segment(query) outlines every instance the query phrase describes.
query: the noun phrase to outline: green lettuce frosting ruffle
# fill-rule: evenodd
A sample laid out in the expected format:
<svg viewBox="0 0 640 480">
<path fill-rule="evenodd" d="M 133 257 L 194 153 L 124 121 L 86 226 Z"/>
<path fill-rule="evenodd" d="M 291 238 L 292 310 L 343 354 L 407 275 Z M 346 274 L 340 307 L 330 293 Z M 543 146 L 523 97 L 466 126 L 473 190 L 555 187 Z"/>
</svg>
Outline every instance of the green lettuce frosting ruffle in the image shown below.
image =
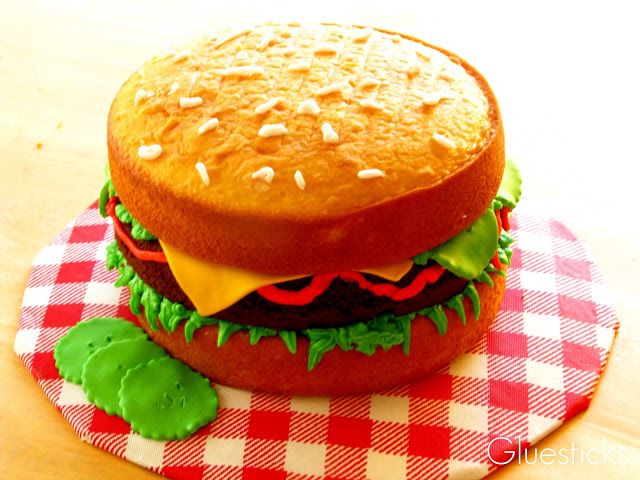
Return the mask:
<svg viewBox="0 0 640 480">
<path fill-rule="evenodd" d="M 144 306 L 144 314 L 151 327 L 156 330 L 161 326 L 168 332 L 174 332 L 180 323 L 184 321 L 184 334 L 187 342 L 191 341 L 196 331 L 205 325 L 218 325 L 217 347 L 223 346 L 232 334 L 241 330 L 248 331 L 250 344 L 254 345 L 264 337 L 279 336 L 289 351 L 295 354 L 297 349 L 297 334 L 309 338 L 308 370 L 313 369 L 320 361 L 325 353 L 337 347 L 347 351 L 354 350 L 367 355 L 373 355 L 378 347 L 387 350 L 396 345 L 401 345 L 405 354 L 409 354 L 411 335 L 411 321 L 418 315 L 426 316 L 432 320 L 440 334 L 444 335 L 447 330 L 447 319 L 444 309 L 448 308 L 457 312 L 461 322 L 466 323 L 466 318 L 463 306 L 463 297 L 468 297 L 472 303 L 475 319 L 480 316 L 480 302 L 474 283 L 485 282 L 494 285 L 489 273 L 495 273 L 504 276 L 506 271 L 497 269 L 489 263 L 478 277 L 468 283 L 463 292 L 454 296 L 443 304 L 431 306 L 403 316 L 398 316 L 390 313 L 379 315 L 367 322 L 360 322 L 344 327 L 320 328 L 312 328 L 299 331 L 281 330 L 249 325 L 234 323 L 211 316 L 205 317 L 177 302 L 173 302 L 156 291 L 142 280 L 128 263 L 114 240 L 107 248 L 106 264 L 108 269 L 118 269 L 119 276 L 115 283 L 117 287 L 128 286 L 130 290 L 130 307 L 133 314 L 140 315 Z M 499 240 L 498 252 L 502 262 L 506 264 L 510 263 L 512 238 L 504 231 Z"/>
</svg>

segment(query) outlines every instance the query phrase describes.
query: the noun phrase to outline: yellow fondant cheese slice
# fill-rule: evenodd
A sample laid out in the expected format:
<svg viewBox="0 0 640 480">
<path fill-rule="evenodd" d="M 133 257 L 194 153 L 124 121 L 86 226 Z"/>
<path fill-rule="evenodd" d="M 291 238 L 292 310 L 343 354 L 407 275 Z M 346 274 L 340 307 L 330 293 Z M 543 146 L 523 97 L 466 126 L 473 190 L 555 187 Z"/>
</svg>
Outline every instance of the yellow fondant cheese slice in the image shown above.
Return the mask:
<svg viewBox="0 0 640 480">
<path fill-rule="evenodd" d="M 287 281 L 305 277 L 310 275 L 299 275 L 289 276 L 266 274 L 216 264 L 196 258 L 170 245 L 163 241 L 159 240 L 167 259 L 170 268 L 179 285 L 194 305 L 198 313 L 203 316 L 212 315 L 232 305 L 245 296 L 261 287 Z M 405 275 L 412 267 L 414 261 L 408 260 L 382 267 L 364 269 L 360 271 L 375 275 L 391 281 L 397 281 Z"/>
</svg>

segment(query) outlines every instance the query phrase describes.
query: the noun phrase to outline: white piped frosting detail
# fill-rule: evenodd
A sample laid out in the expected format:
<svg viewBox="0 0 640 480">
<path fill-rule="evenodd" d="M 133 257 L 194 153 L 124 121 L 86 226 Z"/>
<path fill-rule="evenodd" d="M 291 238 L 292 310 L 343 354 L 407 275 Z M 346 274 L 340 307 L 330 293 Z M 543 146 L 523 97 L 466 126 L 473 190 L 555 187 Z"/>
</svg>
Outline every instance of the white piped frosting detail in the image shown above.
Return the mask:
<svg viewBox="0 0 640 480">
<path fill-rule="evenodd" d="M 197 96 L 195 97 L 180 97 L 179 104 L 181 108 L 185 108 L 185 109 L 197 107 L 203 104 L 203 100 L 202 97 Z"/>
<path fill-rule="evenodd" d="M 141 145 L 138 149 L 138 157 L 144 160 L 153 160 L 158 158 L 162 154 L 163 150 L 160 144 L 152 144 L 150 145 Z"/>
<path fill-rule="evenodd" d="M 326 122 L 322 124 L 321 129 L 322 134 L 323 142 L 330 144 L 336 144 L 339 140 L 339 136 L 337 132 L 333 128 L 330 123 Z"/>
<path fill-rule="evenodd" d="M 155 95 L 154 92 L 149 90 L 142 89 L 138 89 L 136 93 L 134 99 L 134 106 L 136 106 Z"/>
<path fill-rule="evenodd" d="M 352 36 L 352 40 L 357 43 L 363 43 L 367 41 L 370 37 L 373 32 L 371 28 L 365 28 L 358 31 Z"/>
<path fill-rule="evenodd" d="M 359 84 L 360 88 L 367 88 L 375 86 L 380 85 L 381 81 L 372 77 L 366 77 Z"/>
<path fill-rule="evenodd" d="M 207 132 L 212 130 L 218 127 L 219 123 L 219 119 L 214 117 L 208 120 L 201 125 L 198 129 L 198 135 L 202 135 Z"/>
<path fill-rule="evenodd" d="M 288 131 L 284 124 L 280 123 L 274 124 L 266 124 L 261 127 L 258 133 L 258 136 L 264 138 L 268 138 L 276 136 L 280 136 L 285 135 Z"/>
<path fill-rule="evenodd" d="M 338 92 L 343 92 L 343 90 L 349 88 L 350 86 L 349 82 L 346 80 L 334 83 L 321 88 L 316 91 L 317 96 L 323 96 Z"/>
<path fill-rule="evenodd" d="M 305 190 L 306 186 L 306 182 L 302 173 L 300 170 L 296 170 L 294 174 L 294 180 L 296 184 L 300 190 Z"/>
<path fill-rule="evenodd" d="M 180 84 L 177 82 L 173 82 L 170 87 L 168 91 L 168 95 L 172 95 L 180 88 Z"/>
<path fill-rule="evenodd" d="M 173 56 L 173 60 L 176 64 L 185 60 L 190 56 L 191 52 L 188 50 L 183 50 L 183 51 L 175 53 Z"/>
<path fill-rule="evenodd" d="M 314 53 L 321 54 L 336 54 L 338 51 L 338 45 L 333 44 L 329 43 L 325 43 L 318 45 L 314 51 Z"/>
<path fill-rule="evenodd" d="M 308 99 L 301 102 L 298 107 L 297 113 L 301 114 L 305 114 L 316 115 L 320 112 L 320 107 L 314 99 Z"/>
<path fill-rule="evenodd" d="M 261 179 L 268 184 L 272 184 L 271 183 L 275 175 L 275 171 L 270 166 L 265 166 L 254 172 L 251 176 L 252 179 Z"/>
<path fill-rule="evenodd" d="M 376 168 L 372 168 L 370 169 L 366 169 L 360 170 L 357 174 L 358 178 L 363 179 L 371 179 L 375 178 L 384 177 L 385 173 L 381 170 Z"/>
<path fill-rule="evenodd" d="M 215 70 L 215 72 L 223 76 L 232 76 L 249 77 L 253 76 L 264 75 L 264 70 L 262 67 L 253 65 L 247 65 L 245 66 L 234 66 L 222 69 Z"/>
<path fill-rule="evenodd" d="M 259 105 L 255 108 L 255 113 L 258 114 L 263 114 L 267 112 L 273 108 L 280 103 L 283 99 L 281 97 L 278 97 L 271 99 Z"/>
<path fill-rule="evenodd" d="M 195 167 L 199 174 L 202 181 L 206 186 L 210 186 L 210 180 L 206 166 L 201 162 L 196 162 Z"/>
<path fill-rule="evenodd" d="M 437 143 L 439 145 L 445 148 L 450 149 L 456 148 L 456 143 L 445 136 L 441 134 L 435 132 L 432 136 L 433 141 Z"/>
<path fill-rule="evenodd" d="M 299 61 L 291 64 L 287 69 L 289 71 L 296 72 L 300 72 L 307 71 L 311 68 L 311 64 L 309 61 L 301 60 Z"/>
<path fill-rule="evenodd" d="M 384 108 L 383 107 L 380 103 L 375 100 L 371 99 L 363 99 L 360 103 L 360 104 L 363 108 L 377 110 L 381 110 Z"/>
<path fill-rule="evenodd" d="M 443 99 L 449 97 L 439 92 L 433 92 L 431 93 L 423 93 L 420 95 L 421 99 L 423 105 L 428 106 L 433 106 L 439 103 Z"/>
<path fill-rule="evenodd" d="M 264 36 L 260 42 L 257 47 L 257 49 L 261 51 L 267 48 L 275 39 L 272 32 L 267 32 Z"/>
</svg>

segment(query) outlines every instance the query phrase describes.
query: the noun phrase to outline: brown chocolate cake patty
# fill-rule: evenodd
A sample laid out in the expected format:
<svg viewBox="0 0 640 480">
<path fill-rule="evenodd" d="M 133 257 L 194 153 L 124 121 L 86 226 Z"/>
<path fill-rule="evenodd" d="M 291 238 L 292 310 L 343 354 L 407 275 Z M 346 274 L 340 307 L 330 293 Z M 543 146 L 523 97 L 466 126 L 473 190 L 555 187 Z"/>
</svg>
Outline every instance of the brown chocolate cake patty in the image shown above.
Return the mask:
<svg viewBox="0 0 640 480">
<path fill-rule="evenodd" d="M 259 293 L 254 291 L 229 307 L 216 313 L 214 317 L 233 322 L 277 329 L 298 330 L 307 328 L 344 326 L 363 321 L 367 321 L 378 315 L 385 313 L 404 315 L 432 305 L 442 303 L 463 290 L 468 281 L 445 271 L 438 281 L 425 287 L 420 293 L 404 301 L 396 301 L 384 296 L 377 296 L 354 283 L 336 278 L 328 289 L 307 305 L 299 306 L 274 303 L 262 297 Z M 172 301 L 182 303 L 187 308 L 196 310 L 193 304 L 178 284 L 167 263 L 143 261 L 135 257 L 121 240 L 117 238 L 118 246 L 128 262 L 144 282 Z M 311 278 L 307 277 L 277 284 L 280 288 L 290 290 L 299 290 L 309 284 Z M 415 265 L 404 277 L 394 284 L 400 287 L 407 286 L 426 266 Z M 159 242 L 134 240 L 139 247 L 145 250 L 157 251 L 161 250 Z M 388 281 L 371 274 L 362 274 L 370 281 L 375 283 Z M 130 225 L 122 224 L 130 233 Z"/>
</svg>

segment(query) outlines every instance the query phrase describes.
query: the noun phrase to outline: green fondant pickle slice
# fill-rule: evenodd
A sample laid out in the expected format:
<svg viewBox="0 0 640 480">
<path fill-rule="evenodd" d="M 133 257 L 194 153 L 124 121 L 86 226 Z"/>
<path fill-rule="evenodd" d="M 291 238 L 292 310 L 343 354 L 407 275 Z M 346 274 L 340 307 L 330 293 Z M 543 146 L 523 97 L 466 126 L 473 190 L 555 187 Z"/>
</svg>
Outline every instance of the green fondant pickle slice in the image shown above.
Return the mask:
<svg viewBox="0 0 640 480">
<path fill-rule="evenodd" d="M 216 418 L 218 406 L 218 397 L 208 380 L 179 361 L 168 357 L 154 360 L 129 370 L 122 380 L 119 396 L 122 416 L 131 426 L 133 430 L 144 437 L 160 440 L 184 439 L 202 426 Z"/>
<path fill-rule="evenodd" d="M 105 318 L 97 317 L 89 320 L 80 322 L 73 327 L 59 340 L 54 349 L 54 355 L 55 363 L 61 377 L 68 381 L 80 384 L 82 380 L 82 369 L 88 358 L 95 352 L 113 342 L 137 338 L 146 338 L 145 332 L 131 322 L 116 318 Z"/>
<path fill-rule="evenodd" d="M 163 349 L 154 343 L 144 338 L 137 338 L 129 340 L 114 342 L 98 350 L 90 356 L 84 365 L 82 373 L 82 386 L 90 401 L 110 415 L 122 415 L 119 403 L 119 393 L 122 379 L 126 374 L 128 370 L 157 358 L 168 356 Z"/>
</svg>

